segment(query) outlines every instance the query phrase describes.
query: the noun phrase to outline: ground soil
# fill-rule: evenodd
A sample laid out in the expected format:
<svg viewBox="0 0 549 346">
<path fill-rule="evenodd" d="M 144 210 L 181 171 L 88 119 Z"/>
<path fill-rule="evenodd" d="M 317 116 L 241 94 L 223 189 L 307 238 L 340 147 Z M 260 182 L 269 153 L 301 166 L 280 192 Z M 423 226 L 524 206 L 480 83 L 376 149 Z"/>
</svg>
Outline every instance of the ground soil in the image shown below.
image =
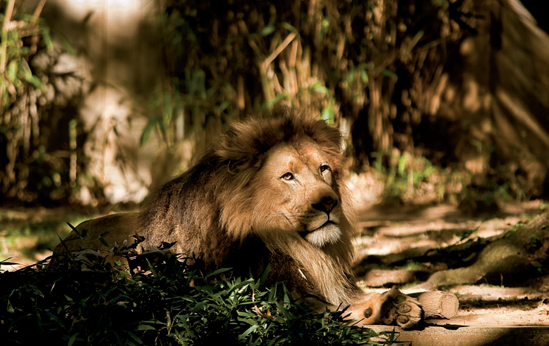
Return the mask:
<svg viewBox="0 0 549 346">
<path fill-rule="evenodd" d="M 421 264 L 430 268 L 427 272 L 415 269 L 406 262 L 407 257 L 465 242 L 471 239 L 497 237 L 519 222 L 527 222 L 543 211 L 545 202 L 539 200 L 533 202 L 500 204 L 498 210 L 488 213 L 473 215 L 469 212 L 465 213 L 455 206 L 449 205 L 402 206 L 379 205 L 364 207 L 360 212 L 358 233 L 354 240 L 357 277 L 361 286 L 371 291 L 384 291 L 393 284 L 398 284 L 406 294 L 421 292 L 416 287 L 434 271 L 446 269 L 444 262 Z M 513 335 L 508 328 L 535 328 L 533 339 L 540 339 L 539 330 L 549 346 L 549 278 L 540 278 L 524 283 L 523 287 L 509 287 L 506 283 L 506 278 L 502 276 L 500 285 L 477 284 L 442 288 L 457 295 L 460 301 L 460 307 L 458 315 L 448 320 L 429 320 L 417 337 L 411 332 L 402 333 L 403 339 L 416 340 L 413 345 L 429 345 L 423 335 L 433 335 L 433 345 L 462 344 L 443 340 L 439 337 L 452 338 L 452 333 L 459 333 L 460 339 L 465 340 L 473 334 L 472 344 L 487 345 L 492 343 L 479 340 L 496 331 L 501 331 L 502 335 Z M 19 266 L 2 267 L 2 269 L 14 269 L 34 262 L 14 249 L 8 249 L 12 262 L 19 262 Z M 48 213 L 41 209 L 37 211 L 26 210 L 30 218 Z M 4 242 L 6 231 L 0 224 L 0 244 Z M 47 251 L 37 254 L 35 258 L 42 258 L 50 253 Z M 520 335 L 526 333 L 521 329 L 515 329 L 515 334 Z M 0 210 L 1 215 L 8 215 L 10 211 Z M 443 327 L 446 332 L 442 334 L 436 326 Z M 55 215 L 64 215 L 58 210 L 54 210 Z M 534 344 L 545 345 L 544 341 Z M 467 326 L 467 332 L 462 328 Z M 448 330 L 454 330 L 449 335 Z"/>
<path fill-rule="evenodd" d="M 501 204 L 496 212 L 474 215 L 462 212 L 454 206 L 446 205 L 406 206 L 374 206 L 366 208 L 360 213 L 359 234 L 354 241 L 356 249 L 356 273 L 362 287 L 383 286 L 388 287 L 397 282 L 404 292 L 411 294 L 417 292 L 422 279 L 426 279 L 430 273 L 418 275 L 417 269 L 408 269 L 406 263 L 407 256 L 420 254 L 449 246 L 463 243 L 471 239 L 496 237 L 520 222 L 527 222 L 543 211 L 544 201 Z M 482 283 L 442 288 L 457 295 L 460 302 L 458 315 L 450 319 L 426 320 L 428 327 L 416 335 L 412 332 L 403 332 L 401 340 L 414 341 L 412 345 L 465 345 L 518 344 L 549 345 L 549 278 L 543 277 L 523 283 L 524 287 L 510 287 L 505 284 L 507 278 L 501 277 L 501 285 L 495 286 Z M 444 263 L 428 263 L 431 267 L 430 272 L 445 268 Z M 520 336 L 532 333 L 532 337 L 521 342 Z M 368 288 L 373 291 L 382 291 L 387 288 Z M 394 263 L 405 264 L 400 269 Z M 436 326 L 445 328 L 443 333 Z M 506 344 L 500 340 L 512 340 Z M 432 338 L 422 338 L 427 334 Z M 373 266 L 367 263 L 378 262 Z"/>
</svg>

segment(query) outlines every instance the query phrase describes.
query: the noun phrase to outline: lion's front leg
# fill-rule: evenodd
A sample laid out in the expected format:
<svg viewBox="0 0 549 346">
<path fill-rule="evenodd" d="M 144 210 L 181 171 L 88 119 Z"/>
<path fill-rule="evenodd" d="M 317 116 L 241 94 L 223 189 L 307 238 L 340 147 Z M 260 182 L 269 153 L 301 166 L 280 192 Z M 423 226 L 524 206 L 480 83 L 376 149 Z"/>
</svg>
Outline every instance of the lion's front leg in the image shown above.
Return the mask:
<svg viewBox="0 0 549 346">
<path fill-rule="evenodd" d="M 403 328 L 410 328 L 416 325 L 423 317 L 423 312 L 420 304 L 418 300 L 402 293 L 398 289 L 394 288 L 384 293 L 368 295 L 360 304 L 353 305 L 350 307 L 352 319 L 361 320 L 361 323 L 365 325 L 380 324 L 378 323 L 389 324 L 395 322 Z"/>
</svg>

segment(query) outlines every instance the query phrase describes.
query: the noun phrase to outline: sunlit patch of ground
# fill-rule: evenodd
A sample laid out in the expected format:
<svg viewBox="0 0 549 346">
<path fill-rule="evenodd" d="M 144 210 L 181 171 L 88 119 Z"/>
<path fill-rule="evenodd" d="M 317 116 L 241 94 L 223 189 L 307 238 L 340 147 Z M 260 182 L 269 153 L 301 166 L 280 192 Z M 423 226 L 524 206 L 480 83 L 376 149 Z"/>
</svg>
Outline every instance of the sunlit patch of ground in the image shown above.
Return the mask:
<svg viewBox="0 0 549 346">
<path fill-rule="evenodd" d="M 422 268 L 425 264 L 417 264 L 420 269 L 407 266 L 393 268 L 390 263 L 405 262 L 411 255 L 420 256 L 434 250 L 461 244 L 471 240 L 497 237 L 516 226 L 520 222 L 527 222 L 544 211 L 546 202 L 539 201 L 499 203 L 497 212 L 492 214 L 470 215 L 459 210 L 455 205 L 397 206 L 377 205 L 364 209 L 360 214 L 359 232 L 354 240 L 356 264 L 363 263 L 375 258 L 377 264 L 360 272 L 359 286 L 373 292 L 383 292 L 394 283 L 411 284 L 409 289 L 401 289 L 406 293 L 415 293 L 414 281 L 421 277 L 417 272 L 423 270 L 427 272 L 436 268 Z M 549 276 L 526 283 L 521 287 L 470 285 L 453 287 L 448 290 L 457 295 L 460 301 L 460 309 L 457 316 L 449 320 L 432 320 L 428 323 L 444 325 L 449 323 L 453 325 L 502 327 L 507 326 L 549 326 Z M 444 270 L 444 263 L 430 264 Z M 381 286 L 385 287 L 372 289 L 371 286 Z M 506 277 L 501 277 L 504 284 Z"/>
<path fill-rule="evenodd" d="M 549 326 L 549 303 L 546 299 L 548 293 L 530 288 L 519 288 L 493 287 L 480 285 L 476 286 L 472 286 L 466 285 L 453 288 L 449 291 L 458 295 L 461 303 L 458 316 L 452 319 L 452 323 L 457 325 L 461 324 L 466 325 L 473 324 L 476 326 Z"/>
<path fill-rule="evenodd" d="M 514 225 L 521 221 L 527 221 L 535 216 L 531 214 L 520 216 L 509 216 L 484 220 L 480 219 L 466 220 L 425 219 L 421 216 L 417 219 L 412 220 L 388 221 L 377 220 L 369 221 L 363 221 L 359 223 L 359 235 L 353 240 L 358 258 L 370 255 L 385 255 L 402 251 L 413 248 L 438 248 L 453 245 L 477 238 L 487 238 L 500 235 Z"/>
</svg>

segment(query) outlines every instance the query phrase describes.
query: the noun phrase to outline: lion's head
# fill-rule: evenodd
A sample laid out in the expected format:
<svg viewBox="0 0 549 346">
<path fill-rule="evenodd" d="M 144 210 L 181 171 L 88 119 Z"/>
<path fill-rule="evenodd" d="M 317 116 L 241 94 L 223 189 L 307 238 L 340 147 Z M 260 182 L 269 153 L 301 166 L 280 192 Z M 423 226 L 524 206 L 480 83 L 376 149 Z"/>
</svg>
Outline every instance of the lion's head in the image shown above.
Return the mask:
<svg viewBox="0 0 549 346">
<path fill-rule="evenodd" d="M 252 233 L 262 237 L 298 237 L 319 248 L 338 243 L 347 236 L 350 230 L 350 224 L 346 214 L 350 208 L 341 177 L 342 173 L 341 138 L 339 131 L 330 127 L 324 121 L 308 119 L 291 114 L 288 109 L 282 109 L 273 119 L 263 120 L 254 119 L 233 126 L 217 144 L 213 150 L 222 162 L 220 175 L 228 182 L 219 197 L 222 207 L 220 219 L 227 232 L 237 239 Z"/>
</svg>

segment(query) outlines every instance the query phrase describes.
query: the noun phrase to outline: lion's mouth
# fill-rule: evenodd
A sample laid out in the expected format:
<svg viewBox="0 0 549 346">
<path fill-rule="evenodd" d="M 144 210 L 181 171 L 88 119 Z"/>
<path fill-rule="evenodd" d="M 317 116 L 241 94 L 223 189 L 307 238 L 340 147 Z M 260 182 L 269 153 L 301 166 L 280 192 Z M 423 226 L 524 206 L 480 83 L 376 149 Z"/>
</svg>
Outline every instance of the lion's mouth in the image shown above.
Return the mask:
<svg viewBox="0 0 549 346">
<path fill-rule="evenodd" d="M 306 240 L 312 244 L 321 247 L 329 243 L 334 243 L 339 240 L 341 235 L 341 231 L 339 227 L 334 221 L 328 221 L 321 226 L 313 230 L 309 231 L 303 231 L 299 234 Z"/>
<path fill-rule="evenodd" d="M 329 220 L 323 224 L 319 227 L 315 229 L 311 230 L 307 230 L 300 232 L 301 235 L 305 237 L 308 234 L 315 233 L 313 232 L 321 231 L 326 228 L 329 227 L 333 226 L 337 226 L 334 221 Z"/>
</svg>

